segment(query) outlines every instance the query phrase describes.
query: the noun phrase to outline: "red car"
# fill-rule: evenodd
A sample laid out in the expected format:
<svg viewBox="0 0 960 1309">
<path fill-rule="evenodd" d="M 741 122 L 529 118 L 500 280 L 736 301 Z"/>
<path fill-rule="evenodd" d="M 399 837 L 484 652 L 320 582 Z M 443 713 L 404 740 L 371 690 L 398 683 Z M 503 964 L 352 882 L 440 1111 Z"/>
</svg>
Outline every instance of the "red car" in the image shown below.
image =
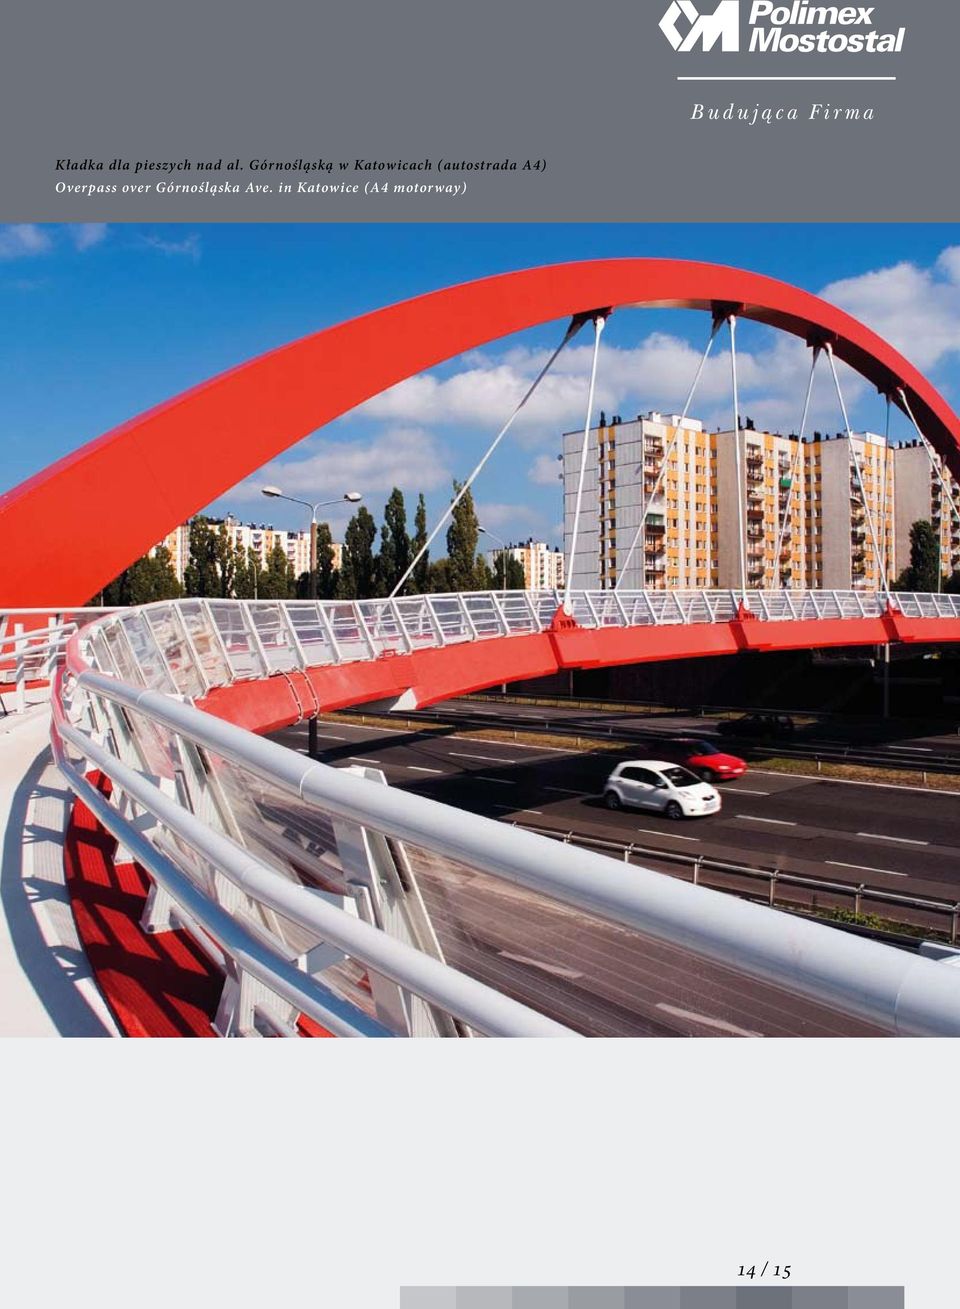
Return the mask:
<svg viewBox="0 0 960 1309">
<path fill-rule="evenodd" d="M 744 760 L 736 756 L 722 752 L 717 746 L 701 739 L 685 738 L 678 738 L 668 743 L 668 758 L 674 758 L 708 782 L 723 781 L 743 776 L 747 771 L 747 765 Z"/>
</svg>

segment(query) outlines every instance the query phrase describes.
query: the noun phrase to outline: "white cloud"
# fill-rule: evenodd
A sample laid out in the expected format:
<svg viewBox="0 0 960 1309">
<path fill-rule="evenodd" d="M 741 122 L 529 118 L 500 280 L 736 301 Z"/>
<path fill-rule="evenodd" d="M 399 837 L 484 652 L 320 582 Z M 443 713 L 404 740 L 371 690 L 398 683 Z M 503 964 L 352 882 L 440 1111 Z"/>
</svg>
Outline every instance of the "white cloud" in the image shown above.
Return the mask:
<svg viewBox="0 0 960 1309">
<path fill-rule="evenodd" d="M 561 475 L 561 465 L 555 456 L 544 454 L 538 456 L 528 470 L 528 479 L 536 485 L 555 487 Z"/>
<path fill-rule="evenodd" d="M 199 234 L 193 233 L 177 241 L 172 241 L 153 235 L 143 237 L 143 244 L 150 248 L 168 256 L 177 256 L 189 258 L 194 262 L 198 262 L 201 255 L 201 242 Z"/>
<path fill-rule="evenodd" d="M 506 539 L 508 535 L 516 536 L 526 531 L 539 530 L 543 524 L 543 517 L 537 510 L 527 504 L 518 504 L 478 501 L 476 507 L 479 523 L 486 528 L 491 528 Z M 496 548 L 498 543 L 490 539 L 482 548 Z"/>
<path fill-rule="evenodd" d="M 933 267 L 925 268 L 906 261 L 856 277 L 837 281 L 824 288 L 822 295 L 865 323 L 894 346 L 921 369 L 930 369 L 946 356 L 960 352 L 960 247 L 949 247 L 942 252 Z"/>
<path fill-rule="evenodd" d="M 369 441 L 346 441 L 341 438 L 319 437 L 310 439 L 300 450 L 299 457 L 271 462 L 222 498 L 232 501 L 254 501 L 263 503 L 261 487 L 266 484 L 278 484 L 288 494 L 307 500 L 330 498 L 355 489 L 362 493 L 368 505 L 372 493 L 388 493 L 397 485 L 409 496 L 452 484 L 446 454 L 433 434 L 416 428 L 390 428 Z"/>
<path fill-rule="evenodd" d="M 52 248 L 53 243 L 48 231 L 37 224 L 12 224 L 0 227 L 0 259 L 8 260 L 45 254 Z"/>
<path fill-rule="evenodd" d="M 427 425 L 442 422 L 486 429 L 493 437 L 547 359 L 546 352 L 514 347 L 501 354 L 476 350 L 465 357 L 466 369 L 445 379 L 427 373 L 408 380 L 366 403 L 358 413 Z M 681 411 L 702 356 L 702 349 L 669 334 L 654 331 L 633 348 L 602 346 L 593 417 L 602 409 L 628 418 L 652 408 L 667 412 Z M 741 411 L 773 430 L 793 430 L 799 424 L 811 357 L 801 340 L 770 332 L 768 344 L 755 351 L 737 350 Z M 560 433 L 582 427 L 593 346 L 567 347 L 515 423 L 511 434 L 524 449 L 556 443 Z M 718 428 L 733 426 L 730 353 L 720 336 L 702 372 L 691 413 Z M 839 408 L 823 362 L 824 375 L 814 393 L 808 428 L 840 426 Z M 851 406 L 867 387 L 857 375 L 839 365 L 845 397 Z M 549 485 L 553 480 L 546 456 L 536 460 L 527 474 L 534 484 Z"/>
<path fill-rule="evenodd" d="M 946 248 L 929 269 L 907 262 L 829 284 L 821 294 L 870 326 L 925 370 L 960 350 L 960 246 Z M 426 425 L 446 423 L 497 433 L 548 357 L 548 352 L 513 344 L 503 350 L 479 349 L 463 354 L 458 371 L 445 378 L 429 372 L 407 380 L 367 402 L 359 412 L 368 417 Z M 680 412 L 701 358 L 701 346 L 657 330 L 631 348 L 601 344 L 594 419 L 600 409 L 630 417 L 653 407 L 665 412 Z M 741 411 L 761 427 L 790 432 L 799 426 L 811 362 L 810 350 L 799 339 L 772 331 L 751 350 L 737 349 Z M 560 432 L 582 427 L 592 348 L 584 333 L 581 344 L 568 345 L 516 421 L 509 437 L 526 449 L 555 443 Z M 713 427 L 732 426 L 730 356 L 726 336 L 721 333 L 703 370 L 691 413 Z M 826 358 L 821 359 L 806 429 L 836 431 L 843 421 Z M 848 411 L 872 394 L 872 388 L 850 368 L 838 363 L 838 372 Z M 551 485 L 548 459 L 537 458 L 527 473 L 534 485 Z"/>
<path fill-rule="evenodd" d="M 77 251 L 82 252 L 92 248 L 102 243 L 107 235 L 108 227 L 107 223 L 75 223 L 67 226 L 66 230 Z"/>
</svg>

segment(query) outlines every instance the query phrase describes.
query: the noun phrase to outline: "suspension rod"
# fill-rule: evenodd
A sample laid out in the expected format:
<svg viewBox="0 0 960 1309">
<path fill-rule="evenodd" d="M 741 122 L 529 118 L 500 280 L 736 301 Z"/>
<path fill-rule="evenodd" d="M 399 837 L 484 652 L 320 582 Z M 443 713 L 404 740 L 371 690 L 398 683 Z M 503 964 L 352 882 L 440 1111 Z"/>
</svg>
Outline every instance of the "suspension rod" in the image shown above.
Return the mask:
<svg viewBox="0 0 960 1309">
<path fill-rule="evenodd" d="M 710 335 L 684 405 L 680 420 L 666 448 L 653 488 L 649 496 L 644 496 L 644 505 L 641 518 L 622 568 L 618 567 L 614 589 L 618 590 L 631 562 L 634 553 L 645 527 L 647 517 L 658 494 L 666 473 L 670 458 L 679 438 L 681 428 L 686 418 L 715 339 L 722 323 L 722 319 L 714 319 Z M 645 589 L 645 566 L 641 565 L 640 590 Z"/>
<path fill-rule="evenodd" d="M 563 606 L 566 613 L 571 613 L 571 595 L 582 499 L 588 452 L 590 427 L 593 405 L 600 339 L 606 320 L 601 314 L 594 317 L 594 345 L 581 454 L 578 484 L 569 559 L 567 562 Z"/>
</svg>

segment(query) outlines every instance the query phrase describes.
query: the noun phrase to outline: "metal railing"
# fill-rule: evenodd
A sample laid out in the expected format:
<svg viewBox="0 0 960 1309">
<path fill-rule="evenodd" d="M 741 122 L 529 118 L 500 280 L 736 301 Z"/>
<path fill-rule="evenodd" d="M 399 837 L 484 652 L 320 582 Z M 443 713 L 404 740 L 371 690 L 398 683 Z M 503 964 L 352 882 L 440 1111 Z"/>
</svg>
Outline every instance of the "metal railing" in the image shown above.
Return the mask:
<svg viewBox="0 0 960 1309">
<path fill-rule="evenodd" d="M 51 681 L 70 637 L 84 621 L 91 621 L 109 611 L 101 608 L 82 608 L 61 611 L 39 610 L 19 610 L 14 613 L 0 612 L 0 717 L 13 713 L 22 713 L 28 706 L 28 694 L 32 692 L 37 701 L 46 700 Z"/>
<path fill-rule="evenodd" d="M 190 599 L 116 611 L 98 626 L 91 650 L 95 665 L 130 681 L 195 698 L 218 685 L 311 667 L 375 660 L 382 656 L 487 639 L 527 635 L 550 630 L 563 598 L 554 590 L 430 595 L 359 601 L 244 601 Z M 573 591 L 570 614 L 579 626 L 590 629 L 685 625 L 736 621 L 744 604 L 756 618 L 765 622 L 876 618 L 888 612 L 884 593 L 863 591 L 665 591 Z M 897 593 L 896 603 L 907 618 L 960 618 L 960 595 Z"/>
<path fill-rule="evenodd" d="M 246 602 L 190 600 L 113 612 L 72 634 L 53 700 L 53 737 L 58 760 L 70 785 L 154 881 L 143 921 L 152 930 L 185 927 L 223 970 L 226 983 L 214 1026 L 224 1034 L 295 1033 L 301 1013 L 339 1034 L 567 1035 L 568 998 L 505 977 L 498 960 L 515 957 L 506 949 L 470 949 L 494 916 L 502 933 L 521 909 L 539 919 L 571 914 L 585 937 L 599 925 L 613 925 L 636 952 L 665 947 L 698 957 L 749 981 L 894 1033 L 960 1035 L 960 977 L 955 969 L 663 875 L 393 789 L 371 768 L 340 769 L 317 763 L 214 717 L 188 703 L 214 686 L 324 664 L 376 659 L 389 653 L 543 630 L 552 622 L 560 597 L 546 592 L 417 597 L 366 602 Z M 580 593 L 573 596 L 574 617 L 592 626 L 729 620 L 738 614 L 739 593 Z M 833 592 L 748 597 L 769 619 L 868 615 L 884 611 L 884 598 Z M 954 613 L 954 597 L 907 597 L 916 612 Z M 92 769 L 110 780 L 109 797 L 92 785 Z"/>
<path fill-rule="evenodd" d="M 960 902 L 894 892 L 863 882 L 855 883 L 797 873 L 785 868 L 746 864 L 704 855 L 664 850 L 634 842 L 624 842 L 600 837 L 570 829 L 558 829 L 514 819 L 513 825 L 563 843 L 608 853 L 630 865 L 637 858 L 663 862 L 689 872 L 691 883 L 749 896 L 773 908 L 808 909 L 812 911 L 849 907 L 855 918 L 860 919 L 874 907 L 897 913 L 897 922 L 912 928 L 938 931 L 953 945 L 960 943 Z M 786 889 L 801 891 L 801 896 L 783 895 Z M 753 889 L 754 882 L 763 888 L 758 892 Z"/>
</svg>

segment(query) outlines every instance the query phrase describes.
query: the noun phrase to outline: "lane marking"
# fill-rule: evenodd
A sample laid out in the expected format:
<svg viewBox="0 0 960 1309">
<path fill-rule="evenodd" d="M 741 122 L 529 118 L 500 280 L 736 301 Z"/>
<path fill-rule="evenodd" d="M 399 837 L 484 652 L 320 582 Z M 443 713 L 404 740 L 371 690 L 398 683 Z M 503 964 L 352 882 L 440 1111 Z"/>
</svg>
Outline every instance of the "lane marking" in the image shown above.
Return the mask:
<svg viewBox="0 0 960 1309">
<path fill-rule="evenodd" d="M 737 790 L 730 792 L 734 794 L 745 794 L 757 796 L 769 796 L 770 792 L 739 787 L 735 789 Z"/>
<path fill-rule="evenodd" d="M 486 776 L 476 775 L 472 775 L 471 780 L 474 781 L 478 780 L 494 784 L 516 786 L 518 784 L 514 781 L 505 779 L 497 779 Z"/>
<path fill-rule="evenodd" d="M 510 805 L 499 803 L 494 803 L 493 807 L 511 812 L 531 814 L 535 815 L 542 816 L 542 811 L 532 809 L 516 808 Z"/>
<path fill-rule="evenodd" d="M 401 765 L 412 771 L 415 771 L 432 774 L 443 774 L 444 770 L 440 769 L 413 765 Z"/>
<path fill-rule="evenodd" d="M 927 846 L 929 842 L 912 838 L 907 838 L 875 833 L 859 831 L 856 835 L 872 839 L 877 839 L 917 846 Z"/>
<path fill-rule="evenodd" d="M 380 760 L 353 756 L 349 756 L 348 758 L 353 761 L 358 762 L 380 766 L 382 766 Z"/>
<path fill-rule="evenodd" d="M 680 1008 L 660 1001 L 656 1006 L 657 1009 L 676 1017 L 686 1019 L 715 1029 L 729 1032 L 735 1035 L 758 1038 L 763 1036 L 762 1033 L 742 1028 L 726 1021 Z"/>
<path fill-rule="evenodd" d="M 928 747 L 902 746 L 888 746 L 880 748 L 890 751 L 897 751 L 915 753 L 921 752 L 926 753 L 933 753 L 932 748 Z"/>
<path fill-rule="evenodd" d="M 345 741 L 349 738 L 328 733 L 317 732 L 316 734 L 318 738 L 340 741 Z"/>
<path fill-rule="evenodd" d="M 450 752 L 450 757 L 459 758 L 463 758 L 488 762 L 507 763 L 512 763 L 516 761 L 508 758 L 487 756 L 478 754 L 455 752 Z"/>
<path fill-rule="evenodd" d="M 579 796 L 585 794 L 581 791 L 569 788 L 554 786 L 545 786 L 541 789 L 551 792 Z"/>
<path fill-rule="evenodd" d="M 831 776 L 753 769 L 754 774 L 788 779 L 805 780 L 820 783 L 861 786 L 938 796 L 960 796 L 960 790 L 955 790 L 850 779 Z"/>
<path fill-rule="evenodd" d="M 683 835 L 659 829 L 635 829 L 642 833 L 649 834 L 683 840 L 691 842 L 699 842 L 701 838 Z"/>
<path fill-rule="evenodd" d="M 878 868 L 839 861 L 831 861 L 829 860 L 824 862 L 830 866 L 834 866 L 868 872 L 903 877 L 908 877 L 909 874 L 892 870 Z"/>
<path fill-rule="evenodd" d="M 536 968 L 556 976 L 573 980 L 583 978 L 583 973 L 558 965 L 549 963 L 500 949 L 497 954 L 502 958 Z"/>
<path fill-rule="evenodd" d="M 740 814 L 734 814 L 735 818 L 748 821 L 754 821 L 777 825 L 794 826 L 798 825 L 796 821 L 780 820 L 773 818 Z"/>
</svg>

